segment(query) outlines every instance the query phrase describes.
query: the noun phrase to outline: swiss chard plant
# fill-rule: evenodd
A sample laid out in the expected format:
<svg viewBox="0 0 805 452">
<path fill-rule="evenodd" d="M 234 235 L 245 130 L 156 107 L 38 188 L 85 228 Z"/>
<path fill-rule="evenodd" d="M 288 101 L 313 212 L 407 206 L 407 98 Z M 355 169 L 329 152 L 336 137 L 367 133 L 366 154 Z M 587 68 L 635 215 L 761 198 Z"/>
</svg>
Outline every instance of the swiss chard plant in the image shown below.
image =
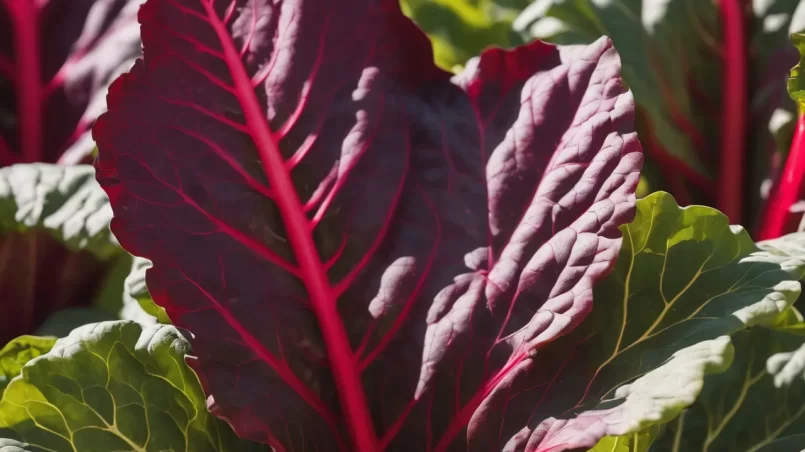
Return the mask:
<svg viewBox="0 0 805 452">
<path fill-rule="evenodd" d="M 180 0 L 49 2 L 10 0 L 3 3 L 16 47 L 3 55 L 2 75 L 38 70 L 38 78 L 8 76 L 0 105 L 14 120 L 2 135 L 14 155 L 31 155 L 31 140 L 42 153 L 0 170 L 0 233 L 13 244 L 0 248 L 2 311 L 11 313 L 0 353 L 0 452 L 218 451 L 483 452 L 640 451 L 796 451 L 805 447 L 805 320 L 795 306 L 805 274 L 805 232 L 759 242 L 733 220 L 747 204 L 707 192 L 695 195 L 726 210 L 690 204 L 685 196 L 698 178 L 722 183 L 728 164 L 688 146 L 690 136 L 672 137 L 680 119 L 708 127 L 704 101 L 658 128 L 673 99 L 685 100 L 701 80 L 690 80 L 689 65 L 672 66 L 678 32 L 659 26 L 645 32 L 645 21 L 679 20 L 676 0 L 633 23 L 621 20 L 631 3 L 577 0 L 534 3 L 552 20 L 554 45 L 539 40 L 508 50 L 492 47 L 465 61 L 485 40 L 517 42 L 507 28 L 518 1 L 380 0 Z M 59 148 L 45 145 L 48 99 L 31 80 L 69 79 L 74 63 L 105 82 L 79 86 L 62 117 L 75 127 Z M 43 46 L 15 41 L 36 31 L 54 34 L 62 22 L 48 22 L 53 10 L 76 15 L 77 43 L 54 42 L 66 55 L 55 72 L 28 52 Z M 662 192 L 636 198 L 644 154 L 638 136 L 655 159 L 657 145 L 679 153 L 672 162 L 682 183 Z M 43 284 L 20 259 L 36 256 L 41 235 L 70 251 L 68 263 L 40 256 L 39 265 L 52 276 L 58 270 L 91 281 L 85 285 Z M 745 32 L 739 3 L 723 0 L 721 8 L 695 3 L 733 39 Z M 648 96 L 663 80 L 641 75 L 640 56 L 656 56 L 682 94 Z M 720 100 L 724 116 L 709 141 L 747 122 L 740 98 Z M 759 57 L 732 49 L 729 63 L 689 53 L 696 65 L 737 68 Z M 74 309 L 43 319 L 75 299 L 107 308 L 100 318 Z M 795 67 L 788 86 L 797 99 L 800 73 Z M 741 147 L 751 139 L 731 137 L 720 149 Z M 723 92 L 731 93 L 748 78 L 739 74 Z M 98 145 L 94 168 L 83 163 Z M 696 50 L 701 33 L 682 48 Z M 406 14 L 431 31 L 431 40 Z M 782 93 L 782 80 L 767 92 Z"/>
</svg>

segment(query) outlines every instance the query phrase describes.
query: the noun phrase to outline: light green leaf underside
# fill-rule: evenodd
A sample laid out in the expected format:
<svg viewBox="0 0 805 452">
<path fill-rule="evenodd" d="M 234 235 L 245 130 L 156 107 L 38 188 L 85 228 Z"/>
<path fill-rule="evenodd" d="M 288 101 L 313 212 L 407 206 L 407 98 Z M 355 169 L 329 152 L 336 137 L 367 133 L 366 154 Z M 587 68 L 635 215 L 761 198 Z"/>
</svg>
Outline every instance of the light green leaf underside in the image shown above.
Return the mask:
<svg viewBox="0 0 805 452">
<path fill-rule="evenodd" d="M 680 208 L 669 194 L 660 192 L 638 201 L 635 221 L 623 227 L 624 243 L 614 271 L 595 287 L 595 307 L 586 320 L 572 333 L 540 351 L 541 362 L 567 363 L 559 375 L 572 376 L 557 382 L 551 390 L 565 405 L 555 406 L 555 412 L 566 410 L 578 415 L 558 431 L 549 444 L 558 444 L 588 435 L 624 436 L 671 420 L 696 401 L 707 375 L 728 369 L 734 352 L 730 336 L 752 325 L 771 325 L 779 323 L 799 295 L 804 262 L 789 256 L 777 256 L 758 249 L 743 229 L 730 226 L 726 217 L 715 209 L 699 206 Z M 584 359 L 567 361 L 571 353 Z M 579 399 L 568 401 L 574 394 Z"/>
<path fill-rule="evenodd" d="M 96 181 L 94 169 L 91 165 L 66 166 L 39 163 L 35 164 L 20 164 L 0 169 L 0 232 L 23 232 L 35 228 L 47 230 L 59 240 L 72 249 L 88 250 L 98 257 L 103 259 L 123 253 L 109 228 L 112 212 L 108 199 Z"/>
<path fill-rule="evenodd" d="M 484 49 L 490 46 L 506 47 L 521 43 L 519 36 L 511 31 L 511 23 L 519 11 L 528 4 L 529 0 L 508 0 L 504 1 L 482 0 L 401 0 L 402 11 L 414 20 L 430 37 L 434 50 L 434 58 L 438 66 L 448 71 L 460 69 L 469 59 L 476 56 Z M 502 3 L 507 3 L 509 7 L 504 7 Z"/>
<path fill-rule="evenodd" d="M 0 350 L 0 396 L 11 379 L 19 375 L 23 366 L 32 359 L 50 351 L 56 341 L 56 337 L 47 337 L 27 336 L 18 337 L 7 344 Z"/>
<path fill-rule="evenodd" d="M 746 452 L 799 451 L 805 449 L 805 349 L 802 336 L 762 327 L 755 327 L 750 330 L 737 333 L 733 338 L 736 351 L 734 363 L 727 372 L 708 377 L 699 400 L 675 421 L 669 424 L 667 433 L 651 448 L 651 452 L 675 451 L 708 452 Z"/>
<path fill-rule="evenodd" d="M 34 164 L 20 164 L 0 169 L 0 234 L 13 232 L 22 233 L 35 229 L 46 231 L 71 250 L 88 251 L 101 260 L 115 259 L 110 271 L 97 294 L 94 305 L 109 312 L 120 314 L 120 318 L 139 321 L 146 324 L 155 322 L 135 304 L 127 304 L 125 295 L 121 305 L 121 294 L 128 286 L 124 282 L 129 272 L 137 269 L 137 263 L 132 264 L 132 257 L 122 249 L 109 228 L 113 213 L 106 194 L 95 179 L 95 171 L 91 165 L 79 165 L 69 166 L 38 163 Z"/>
<path fill-rule="evenodd" d="M 132 262 L 131 269 L 124 283 L 123 308 L 123 314 L 124 318 L 146 324 L 157 322 L 170 325 L 171 321 L 162 307 L 156 305 L 151 297 L 146 284 L 146 271 L 153 266 L 151 261 L 147 259 L 139 257 L 135 257 Z"/>
<path fill-rule="evenodd" d="M 28 449 L 29 445 L 10 439 L 0 438 L 0 452 L 31 452 L 31 449 Z"/>
<path fill-rule="evenodd" d="M 173 326 L 159 325 L 144 327 L 134 322 L 118 321 L 86 325 L 75 330 L 67 337 L 59 340 L 50 352 L 29 362 L 7 388 L 0 403 L 0 437 L 13 438 L 29 443 L 25 450 L 33 452 L 94 452 L 127 451 L 141 452 L 184 451 L 191 452 L 257 450 L 237 439 L 227 424 L 215 418 L 206 410 L 205 397 L 196 376 L 183 360 L 191 348 L 188 342 Z"/>
</svg>

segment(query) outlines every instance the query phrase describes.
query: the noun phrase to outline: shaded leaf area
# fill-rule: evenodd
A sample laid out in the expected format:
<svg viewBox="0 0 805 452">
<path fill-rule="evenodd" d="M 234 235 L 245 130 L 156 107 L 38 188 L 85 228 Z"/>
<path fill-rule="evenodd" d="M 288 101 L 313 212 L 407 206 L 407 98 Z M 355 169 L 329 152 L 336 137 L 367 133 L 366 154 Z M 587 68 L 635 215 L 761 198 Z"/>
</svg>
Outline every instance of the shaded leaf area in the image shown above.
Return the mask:
<svg viewBox="0 0 805 452">
<path fill-rule="evenodd" d="M 106 321 L 118 320 L 119 317 L 108 311 L 93 307 L 80 307 L 76 308 L 68 308 L 53 312 L 48 317 L 36 330 L 35 334 L 43 336 L 50 336 L 58 338 L 65 337 L 74 329 L 85 324 L 96 323 Z M 135 320 L 131 319 L 126 318 L 126 320 Z"/>
<path fill-rule="evenodd" d="M 633 102 L 619 77 L 619 58 L 606 38 L 587 46 L 559 47 L 538 42 L 509 51 L 488 50 L 455 77 L 435 66 L 428 37 L 405 17 L 394 0 L 294 0 L 275 8 L 266 3 L 176 0 L 147 2 L 140 12 L 145 59 L 111 86 L 108 111 L 92 130 L 99 146 L 98 177 L 116 209 L 112 229 L 126 249 L 154 263 L 146 273 L 149 293 L 175 324 L 194 333 L 194 363 L 217 414 L 230 421 L 240 435 L 286 451 L 464 451 L 500 449 L 529 422 L 529 415 L 500 403 L 510 387 L 529 383 L 530 373 L 544 364 L 528 353 L 577 327 L 592 307 L 592 286 L 611 269 L 622 241 L 619 226 L 631 220 L 642 154 L 633 129 Z"/>
<path fill-rule="evenodd" d="M 184 361 L 190 350 L 190 343 L 172 326 L 155 325 L 145 328 L 134 322 L 118 321 L 86 325 L 74 330 L 68 337 L 58 340 L 51 351 L 29 362 L 23 367 L 21 375 L 9 384 L 0 402 L 0 436 L 26 443 L 13 445 L 27 452 L 107 452 L 111 451 L 160 452 L 263 451 L 268 449 L 238 439 L 227 425 L 207 412 L 204 395 L 197 378 Z"/>
<path fill-rule="evenodd" d="M 108 85 L 120 73 L 129 69 L 140 52 L 139 32 L 135 15 L 143 0 L 52 0 L 44 2 L 33 1 L 3 0 L 0 4 L 0 166 L 36 162 L 87 163 L 94 147 L 89 131 L 97 116 L 105 110 L 105 96 Z"/>
<path fill-rule="evenodd" d="M 669 425 L 666 433 L 650 450 L 654 452 L 670 451 L 713 452 L 719 451 L 758 452 L 792 451 L 805 449 L 805 388 L 805 337 L 762 327 L 756 327 L 733 336 L 736 352 L 734 361 L 728 372 L 708 377 L 699 400 Z"/>
<path fill-rule="evenodd" d="M 613 2 L 598 2 L 591 0 L 545 0 L 533 2 L 515 22 L 515 28 L 527 38 L 539 38 L 561 43 L 572 42 L 589 42 L 601 35 L 610 36 L 623 59 L 623 77 L 634 92 L 639 111 L 638 133 L 651 159 L 647 175 L 650 187 L 670 189 L 684 203 L 714 203 L 716 194 L 715 177 L 718 172 L 722 91 L 721 81 L 723 62 L 718 2 L 690 0 L 629 0 Z M 800 31 L 805 25 L 804 11 L 797 11 L 799 0 L 771 0 L 752 3 L 751 24 L 747 25 L 749 96 L 746 138 L 748 152 L 744 194 L 747 226 L 755 227 L 770 185 L 778 173 L 793 133 L 794 108 L 784 88 L 788 72 L 797 60 L 797 54 L 788 39 L 791 32 Z"/>
<path fill-rule="evenodd" d="M 747 199 L 749 211 L 759 213 L 763 202 L 768 196 L 768 190 L 779 174 L 793 138 L 796 115 L 796 108 L 785 87 L 790 70 L 798 61 L 798 51 L 790 42 L 791 33 L 805 31 L 805 4 L 799 0 L 770 0 L 753 4 L 752 23 L 747 28 L 751 33 L 747 42 L 750 67 L 749 126 L 749 148 L 753 153 L 748 156 L 746 184 L 752 188 Z M 747 226 L 757 226 L 761 217 L 747 218 Z M 795 226 L 787 231 L 795 231 Z"/>
<path fill-rule="evenodd" d="M 527 433 L 540 447 L 536 450 L 553 450 L 545 446 L 585 448 L 593 447 L 601 436 L 624 436 L 672 420 L 684 409 L 696 402 L 707 375 L 727 370 L 735 353 L 729 337 L 750 325 L 776 325 L 801 293 L 798 280 L 805 270 L 804 262 L 787 256 L 777 256 L 758 250 L 744 230 L 730 227 L 727 218 L 715 209 L 699 206 L 680 208 L 668 193 L 657 193 L 638 201 L 635 221 L 624 227 L 624 245 L 614 271 L 595 288 L 596 305 L 587 320 L 570 334 L 544 348 L 537 355 L 542 364 L 529 381 L 538 404 L 535 413 L 554 413 L 558 420 L 548 420 Z M 533 405 L 524 405 L 520 409 L 534 411 Z M 511 450 L 532 450 L 523 446 Z"/>
<path fill-rule="evenodd" d="M 109 230 L 112 213 L 107 197 L 95 180 L 92 166 L 61 166 L 46 164 L 20 164 L 0 169 L 0 343 L 4 343 L 16 336 L 31 333 L 52 313 L 61 309 L 92 304 L 118 261 L 128 259 Z M 122 293 L 122 283 L 116 294 Z"/>
<path fill-rule="evenodd" d="M 648 152 L 669 153 L 689 167 L 700 177 L 711 179 L 717 170 L 721 92 L 720 80 L 721 70 L 718 6 L 708 1 L 674 0 L 659 2 L 647 0 L 627 0 L 615 2 L 596 2 L 592 0 L 554 0 L 535 2 L 518 18 L 517 27 L 525 36 L 561 42 L 589 42 L 603 35 L 610 36 L 623 60 L 623 78 L 634 93 L 636 102 L 645 116 L 641 136 Z"/>
<path fill-rule="evenodd" d="M 522 44 L 522 40 L 511 28 L 511 23 L 518 13 L 528 4 L 527 0 L 401 0 L 403 12 L 414 20 L 429 36 L 433 44 L 435 63 L 445 70 L 453 70 L 462 66 L 471 58 L 476 56 L 483 50 L 491 46 L 509 47 L 515 45 Z"/>
<path fill-rule="evenodd" d="M 11 379 L 19 375 L 23 366 L 32 359 L 49 352 L 55 343 L 57 338 L 51 337 L 40 337 L 27 335 L 16 338 L 4 346 L 0 351 L 0 397 Z"/>
</svg>

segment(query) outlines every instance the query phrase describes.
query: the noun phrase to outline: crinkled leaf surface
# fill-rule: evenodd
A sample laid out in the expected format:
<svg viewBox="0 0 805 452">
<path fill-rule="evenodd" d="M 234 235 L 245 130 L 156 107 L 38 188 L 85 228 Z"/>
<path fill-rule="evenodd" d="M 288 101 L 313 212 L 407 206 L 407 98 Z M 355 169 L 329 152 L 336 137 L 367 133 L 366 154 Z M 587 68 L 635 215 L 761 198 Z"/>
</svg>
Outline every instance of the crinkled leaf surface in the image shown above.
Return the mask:
<svg viewBox="0 0 805 452">
<path fill-rule="evenodd" d="M 199 452 L 218 451 L 263 451 L 262 447 L 245 443 L 237 438 L 228 425 L 209 414 L 206 408 L 204 395 L 197 378 L 184 361 L 190 350 L 190 343 L 173 326 L 155 325 L 144 328 L 135 322 L 119 321 L 86 325 L 75 329 L 68 337 L 58 340 L 51 351 L 29 362 L 23 367 L 21 376 L 12 380 L 0 401 L 0 436 L 8 438 L 12 435 L 29 444 L 23 449 L 38 452 L 98 452 L 121 451 L 148 452 L 175 451 Z"/>
<path fill-rule="evenodd" d="M 93 132 L 99 147 L 98 176 L 115 209 L 112 230 L 129 251 L 154 262 L 147 273 L 148 291 L 176 325 L 194 332 L 195 368 L 214 401 L 213 410 L 230 421 L 242 436 L 268 443 L 280 450 L 483 451 L 500 448 L 528 423 L 536 401 L 525 411 L 508 409 L 504 400 L 531 385 L 531 373 L 544 364 L 527 353 L 576 327 L 592 307 L 592 285 L 611 268 L 622 240 L 618 226 L 631 220 L 642 153 L 633 130 L 633 101 L 619 79 L 619 59 L 607 39 L 586 46 L 558 47 L 539 42 L 508 52 L 490 49 L 455 78 L 434 66 L 429 40 L 400 10 L 396 0 L 288 0 L 280 8 L 263 1 L 151 0 L 140 11 L 145 59 L 110 87 L 109 112 L 99 118 Z"/>
<path fill-rule="evenodd" d="M 614 437 L 609 436 L 602 438 L 597 445 L 588 451 L 590 452 L 648 452 L 653 441 L 664 433 L 665 424 L 656 424 L 638 432 L 627 435 Z"/>
<path fill-rule="evenodd" d="M 0 351 L 0 396 L 11 379 L 20 374 L 22 368 L 27 362 L 36 357 L 46 353 L 52 348 L 56 340 L 56 337 L 41 337 L 26 335 L 14 339 L 4 346 Z"/>
<path fill-rule="evenodd" d="M 529 384 L 538 408 L 524 404 L 523 409 L 535 413 L 533 419 L 546 418 L 551 412 L 557 417 L 522 432 L 518 442 L 506 450 L 522 451 L 593 447 L 602 436 L 620 436 L 640 431 L 654 424 L 670 421 L 681 411 L 695 402 L 707 375 L 723 371 L 730 365 L 734 349 L 729 336 L 751 325 L 776 323 L 801 293 L 798 280 L 805 269 L 803 262 L 788 256 L 775 256 L 757 249 L 743 229 L 730 227 L 727 218 L 715 209 L 699 206 L 679 208 L 668 193 L 657 193 L 638 201 L 635 221 L 624 227 L 624 245 L 614 271 L 595 288 L 596 305 L 584 323 L 570 334 L 547 346 L 537 354 L 541 366 L 533 368 Z M 509 410 L 516 406 L 509 400 Z"/>
<path fill-rule="evenodd" d="M 30 445 L 26 444 L 10 439 L 5 438 L 0 438 L 0 452 L 31 452 Z"/>
<path fill-rule="evenodd" d="M 761 327 L 756 327 L 733 336 L 736 352 L 734 361 L 728 372 L 708 377 L 701 395 L 696 404 L 668 426 L 666 434 L 651 448 L 651 452 L 677 450 L 710 452 L 723 451 L 748 452 L 798 451 L 805 449 L 805 351 L 803 336 Z"/>
<path fill-rule="evenodd" d="M 0 165 L 4 166 L 19 162 L 46 162 L 77 163 L 88 159 L 94 148 L 89 130 L 97 116 L 105 109 L 105 95 L 109 82 L 122 72 L 129 69 L 140 50 L 136 13 L 143 0 L 51 0 L 47 1 L 1 0 L 0 5 Z"/>
<path fill-rule="evenodd" d="M 107 196 L 95 180 L 93 167 L 88 165 L 72 166 L 61 166 L 49 164 L 19 164 L 0 169 L 0 301 L 0 344 L 16 336 L 30 333 L 54 311 L 67 307 L 91 304 L 105 282 L 105 277 L 120 259 L 127 259 L 109 228 L 112 212 Z"/>
<path fill-rule="evenodd" d="M 165 312 L 164 308 L 156 305 L 151 297 L 146 284 L 146 270 L 152 266 L 151 261 L 139 257 L 135 257 L 132 262 L 130 270 L 124 282 L 123 305 L 121 316 L 129 320 L 134 320 L 144 324 L 153 323 L 157 321 L 160 323 L 171 323 Z"/>
</svg>

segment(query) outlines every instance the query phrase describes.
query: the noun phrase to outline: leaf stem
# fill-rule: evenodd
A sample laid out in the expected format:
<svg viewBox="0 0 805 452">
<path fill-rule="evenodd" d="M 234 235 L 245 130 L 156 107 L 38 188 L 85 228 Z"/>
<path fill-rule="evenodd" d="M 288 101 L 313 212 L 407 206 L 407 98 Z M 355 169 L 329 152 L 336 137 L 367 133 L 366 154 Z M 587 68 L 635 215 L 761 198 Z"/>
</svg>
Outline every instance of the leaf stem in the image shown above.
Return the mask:
<svg viewBox="0 0 805 452">
<path fill-rule="evenodd" d="M 16 85 L 19 127 L 19 137 L 22 161 L 27 162 L 36 162 L 41 160 L 42 154 L 42 88 L 39 55 L 39 12 L 37 3 L 32 0 L 3 0 L 9 13 L 13 30 L 15 48 L 16 70 Z"/>
<path fill-rule="evenodd" d="M 724 88 L 722 102 L 720 165 L 717 207 L 726 214 L 732 224 L 739 224 L 742 218 L 743 195 L 736 185 L 740 185 L 743 181 L 745 162 L 745 130 L 747 95 L 746 52 L 742 3 L 740 0 L 720 0 L 720 7 L 724 52 L 723 83 Z"/>
<path fill-rule="evenodd" d="M 310 297 L 311 305 L 321 329 L 329 361 L 341 404 L 343 417 L 352 438 L 352 452 L 377 452 L 379 444 L 362 383 L 361 378 L 345 328 L 338 310 L 337 301 L 322 261 L 312 237 L 310 224 L 272 132 L 269 128 L 254 91 L 251 80 L 244 69 L 240 56 L 225 25 L 215 10 L 211 0 L 202 2 L 210 23 L 222 45 L 226 62 L 252 138 L 263 166 L 264 171 L 276 195 L 276 204 L 285 223 L 287 233 L 301 271 L 301 279 Z"/>
<path fill-rule="evenodd" d="M 805 115 L 800 107 L 794 137 L 782 173 L 771 193 L 768 200 L 767 207 L 760 230 L 758 240 L 766 240 L 776 238 L 784 234 L 790 207 L 796 202 L 805 174 Z"/>
</svg>

